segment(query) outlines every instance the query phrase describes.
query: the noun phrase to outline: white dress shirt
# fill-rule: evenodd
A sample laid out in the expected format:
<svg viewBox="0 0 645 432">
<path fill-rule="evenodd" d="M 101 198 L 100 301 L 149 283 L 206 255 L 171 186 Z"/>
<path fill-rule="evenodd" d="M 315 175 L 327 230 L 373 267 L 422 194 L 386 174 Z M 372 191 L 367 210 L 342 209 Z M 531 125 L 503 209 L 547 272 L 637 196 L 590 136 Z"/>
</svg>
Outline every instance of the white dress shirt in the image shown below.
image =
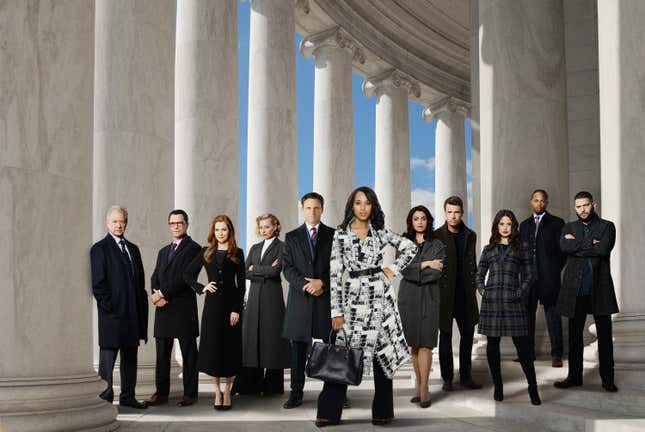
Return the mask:
<svg viewBox="0 0 645 432">
<path fill-rule="evenodd" d="M 261 261 L 266 251 L 272 243 L 274 241 L 275 237 L 272 237 L 272 238 L 265 240 L 264 241 L 261 252 Z"/>
</svg>

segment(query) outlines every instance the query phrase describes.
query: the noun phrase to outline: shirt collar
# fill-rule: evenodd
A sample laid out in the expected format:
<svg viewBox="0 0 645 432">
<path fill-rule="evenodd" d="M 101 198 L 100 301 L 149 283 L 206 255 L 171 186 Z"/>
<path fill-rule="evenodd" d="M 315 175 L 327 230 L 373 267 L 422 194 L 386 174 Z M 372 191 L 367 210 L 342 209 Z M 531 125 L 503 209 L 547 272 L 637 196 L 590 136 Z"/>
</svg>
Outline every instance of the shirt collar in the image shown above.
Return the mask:
<svg viewBox="0 0 645 432">
<path fill-rule="evenodd" d="M 115 242 L 119 245 L 121 244 L 119 243 L 123 240 L 125 240 L 124 237 L 119 238 L 111 233 L 108 234 L 115 240 Z"/>
<path fill-rule="evenodd" d="M 276 237 L 275 236 L 269 239 L 264 240 L 264 246 L 267 247 L 274 241 Z"/>
<path fill-rule="evenodd" d="M 176 244 L 177 246 L 175 247 L 178 247 L 182 241 L 187 237 L 185 236 L 186 237 L 181 237 L 183 238 L 176 240 L 172 240 L 174 241 L 170 244 L 173 245 L 171 244 Z"/>
<path fill-rule="evenodd" d="M 311 229 L 314 228 L 316 228 L 316 232 L 320 231 L 319 230 L 320 222 L 314 226 L 307 223 L 305 223 L 305 224 L 307 228 L 308 233 L 311 233 Z"/>
</svg>

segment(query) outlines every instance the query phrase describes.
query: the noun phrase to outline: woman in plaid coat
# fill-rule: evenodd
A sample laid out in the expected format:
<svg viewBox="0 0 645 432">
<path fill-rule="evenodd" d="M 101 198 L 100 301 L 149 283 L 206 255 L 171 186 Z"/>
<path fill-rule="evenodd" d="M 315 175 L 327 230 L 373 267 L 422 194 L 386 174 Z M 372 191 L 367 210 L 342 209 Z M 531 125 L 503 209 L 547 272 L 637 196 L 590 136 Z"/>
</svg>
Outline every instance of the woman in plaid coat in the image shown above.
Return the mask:
<svg viewBox="0 0 645 432">
<path fill-rule="evenodd" d="M 479 333 L 487 336 L 487 358 L 494 386 L 494 400 L 503 401 L 503 387 L 500 360 L 500 341 L 502 336 L 512 337 L 523 370 L 529 385 L 528 390 L 532 405 L 541 405 L 537 386 L 535 370 L 528 335 L 528 318 L 525 304 L 532 281 L 532 272 L 528 249 L 520 242 L 518 221 L 511 210 L 500 210 L 495 216 L 492 226 L 490 242 L 484 249 L 480 259 L 478 275 L 478 290 L 482 296 L 479 324 L 478 329 Z"/>
</svg>

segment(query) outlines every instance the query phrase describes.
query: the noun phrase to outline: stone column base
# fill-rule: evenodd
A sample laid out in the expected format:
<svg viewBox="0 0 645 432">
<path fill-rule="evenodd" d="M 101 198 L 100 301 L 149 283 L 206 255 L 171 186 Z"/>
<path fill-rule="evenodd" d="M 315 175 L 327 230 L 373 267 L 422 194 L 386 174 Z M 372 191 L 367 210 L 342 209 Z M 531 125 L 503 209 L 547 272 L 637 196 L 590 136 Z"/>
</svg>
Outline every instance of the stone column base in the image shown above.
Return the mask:
<svg viewBox="0 0 645 432">
<path fill-rule="evenodd" d="M 614 352 L 615 370 L 617 385 L 632 389 L 641 390 L 645 390 L 645 313 L 620 313 L 614 316 L 613 321 Z"/>
<path fill-rule="evenodd" d="M 98 395 L 104 388 L 103 382 L 94 374 L 68 376 L 31 378 L 0 378 L 0 432 L 29 432 L 78 431 L 103 432 L 112 431 L 118 428 L 116 421 L 117 411 L 114 406 L 100 399 Z"/>
</svg>

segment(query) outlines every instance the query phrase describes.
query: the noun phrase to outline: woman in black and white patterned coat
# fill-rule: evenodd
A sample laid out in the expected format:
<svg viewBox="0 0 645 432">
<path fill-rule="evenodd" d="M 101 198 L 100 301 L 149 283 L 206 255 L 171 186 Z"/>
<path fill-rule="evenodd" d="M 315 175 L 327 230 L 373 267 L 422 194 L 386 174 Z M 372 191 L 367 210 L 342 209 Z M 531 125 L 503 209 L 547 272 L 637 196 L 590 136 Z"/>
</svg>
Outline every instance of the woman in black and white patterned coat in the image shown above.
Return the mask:
<svg viewBox="0 0 645 432">
<path fill-rule="evenodd" d="M 409 360 L 410 356 L 396 302 L 396 296 L 390 280 L 410 263 L 417 251 L 417 246 L 411 241 L 385 228 L 383 214 L 374 191 L 367 187 L 359 187 L 351 193 L 346 205 L 344 221 L 334 234 L 330 266 L 330 287 L 332 326 L 336 331 L 345 328 L 351 347 L 363 349 L 364 359 L 364 374 L 374 373 L 375 393 L 372 408 L 372 423 L 379 425 L 390 423 L 394 416 L 393 411 L 392 377 L 395 371 Z M 346 394 L 347 386 L 326 382 L 318 400 L 318 412 L 316 424 L 322 426 L 339 423 Z M 384 249 L 388 244 L 397 248 L 398 256 L 393 264 L 382 268 Z M 338 338 L 341 344 L 342 336 L 341 332 Z"/>
</svg>

